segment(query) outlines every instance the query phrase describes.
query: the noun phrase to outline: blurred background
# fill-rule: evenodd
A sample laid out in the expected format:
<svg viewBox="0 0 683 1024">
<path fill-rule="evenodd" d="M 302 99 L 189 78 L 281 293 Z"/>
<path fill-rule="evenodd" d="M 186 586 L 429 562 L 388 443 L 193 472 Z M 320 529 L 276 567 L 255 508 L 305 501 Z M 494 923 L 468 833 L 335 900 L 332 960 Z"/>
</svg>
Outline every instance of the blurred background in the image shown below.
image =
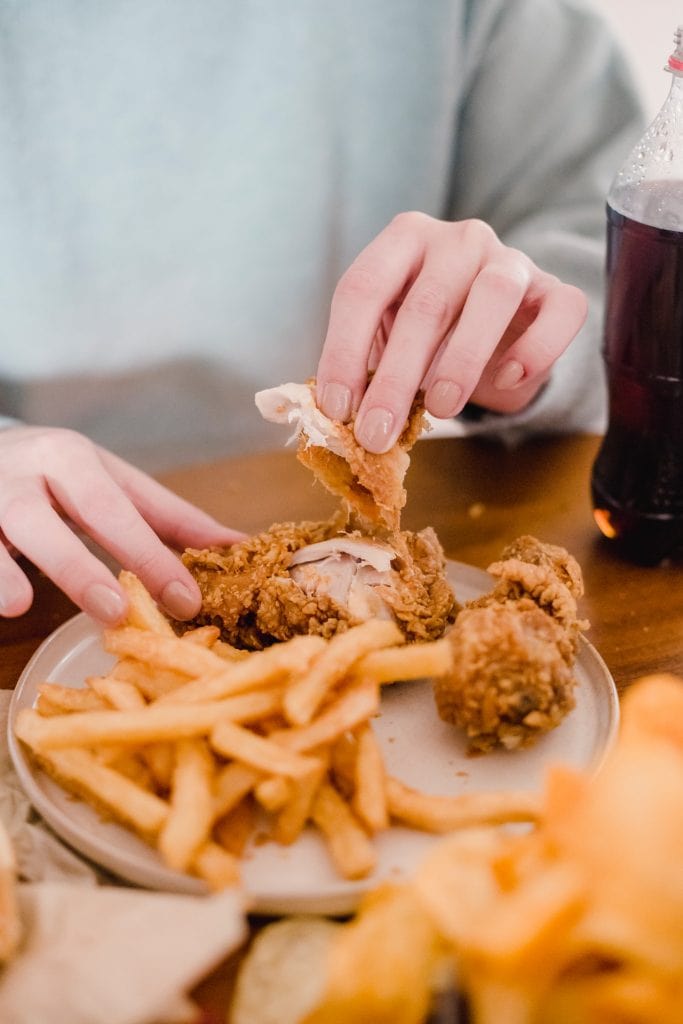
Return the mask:
<svg viewBox="0 0 683 1024">
<path fill-rule="evenodd" d="M 589 0 L 609 21 L 625 47 L 641 89 L 648 116 L 654 116 L 663 102 L 668 92 L 670 81 L 669 76 L 661 70 L 673 48 L 673 34 L 678 23 L 683 24 L 683 0 Z"/>
</svg>

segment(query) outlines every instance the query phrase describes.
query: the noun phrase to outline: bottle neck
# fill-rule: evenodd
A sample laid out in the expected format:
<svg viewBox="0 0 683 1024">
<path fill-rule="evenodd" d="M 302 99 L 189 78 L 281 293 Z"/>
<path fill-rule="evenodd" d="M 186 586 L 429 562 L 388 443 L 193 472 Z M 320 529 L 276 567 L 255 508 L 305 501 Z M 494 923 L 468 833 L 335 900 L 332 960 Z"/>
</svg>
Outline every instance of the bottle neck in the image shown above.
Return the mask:
<svg viewBox="0 0 683 1024">
<path fill-rule="evenodd" d="M 671 83 L 666 103 L 669 103 L 673 101 L 677 102 L 683 100 L 683 71 L 671 71 Z"/>
</svg>

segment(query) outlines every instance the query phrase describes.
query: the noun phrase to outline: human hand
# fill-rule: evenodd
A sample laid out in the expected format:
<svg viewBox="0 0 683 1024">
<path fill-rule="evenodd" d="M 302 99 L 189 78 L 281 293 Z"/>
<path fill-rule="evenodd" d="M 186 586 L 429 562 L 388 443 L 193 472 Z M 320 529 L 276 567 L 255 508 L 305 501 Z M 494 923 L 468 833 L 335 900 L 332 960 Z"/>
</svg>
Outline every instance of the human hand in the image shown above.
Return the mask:
<svg viewBox="0 0 683 1024">
<path fill-rule="evenodd" d="M 30 582 L 12 556 L 11 548 L 22 554 L 53 580 L 79 607 L 107 626 L 123 620 L 127 609 L 126 595 L 111 571 L 78 539 L 74 527 L 91 537 L 123 566 L 135 573 L 170 614 L 180 619 L 192 618 L 200 609 L 200 592 L 192 576 L 162 540 L 179 550 L 187 546 L 225 545 L 240 539 L 242 535 L 226 528 L 137 469 L 73 431 L 58 428 L 18 427 L 0 431 L 0 616 L 19 616 L 30 607 L 33 596 Z"/>
<path fill-rule="evenodd" d="M 588 307 L 582 291 L 541 270 L 523 253 L 504 245 L 489 226 L 478 220 L 443 222 L 421 213 L 405 213 L 398 216 L 363 250 L 339 281 L 333 297 L 328 330 L 317 372 L 317 400 L 323 412 L 331 418 L 346 420 L 355 412 L 355 436 L 370 452 L 385 452 L 394 444 L 402 430 L 415 395 L 423 389 L 426 409 L 437 418 L 454 417 L 470 399 L 495 412 L 512 413 L 524 408 L 548 378 L 552 366 L 583 325 Z M 368 384 L 368 370 L 375 372 Z"/>
</svg>

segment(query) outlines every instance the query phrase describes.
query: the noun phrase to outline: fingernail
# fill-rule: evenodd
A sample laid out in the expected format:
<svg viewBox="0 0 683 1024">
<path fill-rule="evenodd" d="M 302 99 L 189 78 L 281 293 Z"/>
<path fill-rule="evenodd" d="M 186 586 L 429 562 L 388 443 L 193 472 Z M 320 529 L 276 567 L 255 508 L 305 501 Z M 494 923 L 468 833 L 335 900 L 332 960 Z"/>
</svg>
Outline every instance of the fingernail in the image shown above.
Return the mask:
<svg viewBox="0 0 683 1024">
<path fill-rule="evenodd" d="M 503 390 L 513 388 L 521 382 L 524 376 L 524 367 L 518 361 L 510 360 L 502 365 L 496 373 L 493 379 L 493 385 L 496 389 Z"/>
<path fill-rule="evenodd" d="M 94 618 L 103 623 L 113 625 L 118 623 L 124 618 L 127 606 L 123 597 L 116 591 L 104 584 L 96 583 L 86 589 L 83 599 L 83 609 Z"/>
<path fill-rule="evenodd" d="M 390 411 L 380 407 L 370 409 L 363 417 L 360 424 L 356 431 L 357 440 L 367 451 L 381 455 L 390 449 L 393 443 L 394 416 Z"/>
<path fill-rule="evenodd" d="M 460 386 L 449 380 L 438 380 L 430 387 L 425 400 L 426 406 L 429 412 L 436 417 L 443 418 L 454 416 L 460 411 L 462 404 L 462 390 Z"/>
<path fill-rule="evenodd" d="M 331 419 L 345 421 L 349 418 L 351 411 L 351 393 L 348 387 L 339 383 L 332 382 L 325 385 L 322 393 L 321 408 L 325 415 Z"/>
<path fill-rule="evenodd" d="M 175 580 L 166 585 L 161 594 L 161 602 L 168 612 L 178 619 L 185 620 L 194 617 L 200 609 L 200 599 L 197 591 L 191 590 L 178 580 Z"/>
</svg>

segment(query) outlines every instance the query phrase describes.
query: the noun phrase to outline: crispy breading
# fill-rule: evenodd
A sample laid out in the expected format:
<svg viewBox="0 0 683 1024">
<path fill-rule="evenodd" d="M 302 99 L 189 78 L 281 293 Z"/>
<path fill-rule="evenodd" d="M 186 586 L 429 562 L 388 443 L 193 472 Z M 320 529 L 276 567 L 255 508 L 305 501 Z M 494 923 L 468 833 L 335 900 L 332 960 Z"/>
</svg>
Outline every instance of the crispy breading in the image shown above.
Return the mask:
<svg viewBox="0 0 683 1024">
<path fill-rule="evenodd" d="M 487 569 L 497 580 L 490 592 L 466 604 L 449 635 L 454 649 L 454 670 L 450 677 L 435 681 L 435 697 L 440 716 L 466 730 L 471 750 L 487 750 L 497 745 L 510 748 L 532 744 L 541 734 L 556 726 L 574 705 L 573 693 L 575 681 L 572 671 L 581 632 L 588 624 L 578 618 L 576 598 L 584 593 L 580 565 L 562 548 L 525 535 L 506 548 L 501 558 Z"/>
<path fill-rule="evenodd" d="M 182 559 L 197 580 L 202 594 L 202 612 L 193 622 L 217 624 L 225 640 L 237 647 L 258 649 L 302 632 L 328 637 L 374 615 L 395 619 L 408 640 L 437 639 L 454 619 L 458 607 L 445 575 L 445 555 L 431 527 L 418 533 L 400 532 L 400 515 L 406 500 L 404 479 L 410 461 L 408 452 L 425 426 L 422 399 L 416 399 L 400 438 L 389 452 L 379 455 L 367 452 L 356 442 L 352 425 L 330 420 L 315 405 L 314 380 L 304 385 L 288 384 L 256 394 L 256 402 L 263 415 L 277 423 L 296 425 L 299 458 L 332 493 L 342 499 L 342 510 L 328 522 L 279 523 L 262 533 L 224 550 L 187 550 Z M 325 553 L 305 552 L 305 557 L 291 561 L 299 550 L 329 540 Z M 383 564 L 373 563 L 373 549 L 384 548 Z"/>
<path fill-rule="evenodd" d="M 521 608 L 509 602 L 479 607 L 466 607 L 459 614 L 449 636 L 453 644 L 454 664 L 452 676 L 434 681 L 434 692 L 439 714 L 444 720 L 453 722 L 465 730 L 471 751 L 486 751 L 497 745 L 512 748 L 529 745 L 540 735 L 557 725 L 574 705 L 572 673 L 560 650 L 563 634 L 562 628 L 530 601 Z"/>
<path fill-rule="evenodd" d="M 399 530 L 401 512 L 408 497 L 403 483 L 410 461 L 408 452 L 419 436 L 424 426 L 424 410 L 421 400 L 415 400 L 404 430 L 396 443 L 387 453 L 375 454 L 367 451 L 356 441 L 353 430 L 353 421 L 349 424 L 333 421 L 337 441 L 343 449 L 343 455 L 337 454 L 328 448 L 311 443 L 303 431 L 299 436 L 297 456 L 303 465 L 307 466 L 327 489 L 344 500 L 354 514 L 354 524 L 369 529 L 380 525 L 393 533 Z"/>
<path fill-rule="evenodd" d="M 280 523 L 261 533 L 223 550 L 202 551 L 187 549 L 182 559 L 198 582 L 202 595 L 202 613 L 195 622 L 212 623 L 220 627 L 223 638 L 236 647 L 258 649 L 301 633 L 312 633 L 328 637 L 360 621 L 347 609 L 325 594 L 308 595 L 288 572 L 293 553 L 306 545 L 340 536 L 338 516 L 324 522 Z M 437 639 L 455 616 L 456 602 L 444 574 L 445 561 L 443 551 L 433 530 L 429 528 L 419 533 L 402 532 L 395 539 L 397 555 L 390 571 L 390 584 L 375 587 L 389 607 L 407 638 L 414 640 Z M 344 537 L 361 536 L 355 533 L 343 533 Z"/>
</svg>

